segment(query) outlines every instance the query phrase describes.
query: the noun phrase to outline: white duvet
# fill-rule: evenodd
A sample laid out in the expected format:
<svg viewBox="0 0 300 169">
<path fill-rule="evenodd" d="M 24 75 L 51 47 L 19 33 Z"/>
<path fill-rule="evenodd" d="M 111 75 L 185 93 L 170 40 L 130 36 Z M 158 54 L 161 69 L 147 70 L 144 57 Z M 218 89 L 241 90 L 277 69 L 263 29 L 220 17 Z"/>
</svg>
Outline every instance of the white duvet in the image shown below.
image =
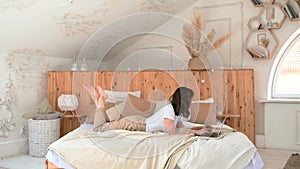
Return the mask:
<svg viewBox="0 0 300 169">
<path fill-rule="evenodd" d="M 254 156 L 256 149 L 254 145 L 250 141 L 243 133 L 237 132 L 227 133 L 222 139 L 203 139 L 199 138 L 194 140 L 185 150 L 177 160 L 177 167 L 184 169 L 208 169 L 206 168 L 212 169 L 216 168 L 217 169 L 241 169 L 246 167 Z M 61 140 L 53 144 L 50 148 L 52 150 L 57 154 L 61 156 L 62 155 L 59 151 L 59 149 L 53 147 L 53 145 L 58 145 L 59 148 L 63 145 L 58 144 Z M 92 161 L 98 161 L 96 156 L 90 155 L 86 155 L 91 157 Z M 70 163 L 65 156 L 62 158 L 69 163 Z M 74 145 L 68 145 L 67 147 L 71 148 Z M 65 147 L 68 142 L 65 142 Z M 73 165 L 74 168 L 77 168 L 77 167 Z M 106 159 L 110 161 L 112 159 Z M 83 167 L 78 167 L 79 169 Z M 76 159 L 76 156 L 73 158 Z M 71 144 L 73 143 L 69 142 Z M 76 147 L 73 148 L 76 149 Z"/>
<path fill-rule="evenodd" d="M 249 163 L 256 152 L 256 148 L 244 134 L 239 132 L 233 132 L 227 134 L 221 139 L 217 139 L 205 140 L 199 139 L 195 142 L 187 149 L 179 160 L 177 164 L 179 168 L 186 169 L 202 169 L 200 168 L 207 169 L 241 169 L 246 167 Z"/>
</svg>

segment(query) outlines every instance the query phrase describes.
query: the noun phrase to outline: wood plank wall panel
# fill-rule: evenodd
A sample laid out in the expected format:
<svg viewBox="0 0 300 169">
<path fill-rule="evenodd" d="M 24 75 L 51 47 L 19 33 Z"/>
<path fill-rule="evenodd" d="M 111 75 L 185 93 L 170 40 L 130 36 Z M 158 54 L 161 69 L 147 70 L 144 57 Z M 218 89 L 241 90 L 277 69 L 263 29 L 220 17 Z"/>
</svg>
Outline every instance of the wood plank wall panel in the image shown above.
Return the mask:
<svg viewBox="0 0 300 169">
<path fill-rule="evenodd" d="M 94 74 L 94 85 L 96 88 L 96 85 L 100 85 L 103 89 L 108 90 L 112 90 L 112 77 L 114 76 L 114 72 L 109 71 L 105 72 L 101 71 L 103 72 L 94 72 L 95 76 Z"/>
<path fill-rule="evenodd" d="M 193 100 L 199 100 L 200 98 L 200 93 L 198 83 L 198 79 L 196 79 L 196 74 L 197 75 L 199 75 L 199 72 L 197 71 L 171 71 L 169 72 L 174 81 L 177 83 L 177 86 L 174 86 L 173 89 L 172 93 L 170 93 L 171 95 L 175 91 L 177 87 L 181 87 L 182 86 L 190 88 L 195 92 Z M 197 76 L 198 77 L 200 76 Z"/>
<path fill-rule="evenodd" d="M 216 105 L 216 111 L 224 109 L 226 96 L 225 78 L 226 71 L 216 71 L 212 72 L 208 72 L 209 76 L 209 81 L 214 83 L 210 83 L 210 89 L 211 89 L 208 97 L 213 97 Z"/>
<path fill-rule="evenodd" d="M 236 95 L 237 91 L 236 90 L 236 82 L 237 84 L 236 75 L 236 71 L 234 70 L 229 73 L 226 73 L 225 81 L 226 85 L 227 97 L 225 109 L 224 113 L 226 116 L 234 114 L 236 112 L 236 108 L 238 105 L 237 106 Z M 235 119 L 233 118 L 227 121 L 227 123 L 231 126 L 236 128 L 237 127 L 233 120 Z"/>
<path fill-rule="evenodd" d="M 236 74 L 237 81 L 236 84 L 237 84 L 236 89 L 237 87 L 236 99 L 237 97 L 237 105 L 235 110 L 237 113 L 240 112 L 240 117 L 238 118 L 234 118 L 232 121 L 234 122 L 235 126 L 239 128 L 241 130 L 239 131 L 245 132 L 245 127 L 243 118 L 244 120 L 245 118 L 245 113 L 244 109 L 245 107 L 244 101 L 245 102 L 246 93 L 244 91 L 245 86 L 247 82 L 244 80 L 246 79 L 241 72 L 236 72 L 237 76 Z M 234 113 L 236 114 L 235 111 Z"/>
<path fill-rule="evenodd" d="M 199 74 L 200 79 L 200 83 L 198 83 L 198 84 L 200 91 L 200 99 L 202 100 L 212 97 L 211 85 L 209 73 L 206 71 L 200 71 Z"/>
<path fill-rule="evenodd" d="M 237 83 L 236 81 L 237 87 L 236 85 L 237 89 L 236 97 L 237 99 L 237 105 L 235 109 L 235 112 L 232 113 L 236 115 L 240 115 L 240 117 L 239 118 L 235 118 L 231 119 L 235 125 L 235 127 L 239 128 L 241 132 L 242 131 L 245 132 L 245 130 L 242 130 L 242 124 L 241 122 L 243 118 L 244 120 L 245 111 L 244 113 L 245 109 L 244 99 L 246 95 L 245 91 L 244 93 L 245 83 L 246 83 L 245 80 L 247 77 L 244 76 L 245 72 L 236 71 L 237 75 Z M 248 77 L 248 72 L 247 75 Z"/>
<path fill-rule="evenodd" d="M 94 73 L 92 72 L 73 72 L 72 89 L 72 94 L 76 95 L 77 99 L 78 97 L 79 106 L 76 112 L 78 116 L 85 116 L 89 108 L 89 107 L 93 102 L 93 101 L 86 90 L 83 90 L 83 85 L 86 84 L 94 86 Z"/>
<path fill-rule="evenodd" d="M 71 94 L 72 92 L 72 72 L 50 72 L 48 75 L 48 100 L 55 110 L 59 110 L 60 111 L 57 105 L 58 105 L 57 101 L 58 97 L 62 94 Z"/>
<path fill-rule="evenodd" d="M 224 102 L 223 97 L 218 96 L 224 92 L 225 92 L 226 98 L 223 117 L 228 116 L 227 124 L 246 134 L 253 143 L 255 139 L 254 136 L 255 129 L 254 114 L 254 93 L 253 70 L 249 69 L 243 69 L 241 70 L 230 70 L 209 72 L 205 71 L 144 71 L 138 72 L 134 71 L 118 72 L 105 71 L 99 72 L 76 72 L 75 74 L 71 72 L 49 72 L 48 83 L 48 97 L 49 101 L 54 108 L 59 111 L 57 104 L 57 99 L 60 94 L 66 93 L 71 94 L 73 89 L 75 94 L 78 96 L 81 104 L 87 104 L 92 102 L 86 92 L 81 86 L 84 83 L 89 83 L 95 85 L 93 86 L 99 85 L 108 90 L 119 91 L 136 91 L 140 90 L 144 99 L 159 100 L 168 99 L 178 86 L 186 86 L 191 88 L 196 91 L 193 100 L 204 99 L 214 97 L 214 100 L 219 104 Z M 79 126 L 78 120 L 64 122 L 62 127 L 65 128 L 62 132 L 63 134 Z M 84 106 L 76 112 L 81 115 L 86 115 Z M 225 88 L 220 81 L 225 79 Z M 73 80 L 72 76 L 77 77 Z M 216 83 L 212 83 L 212 81 L 217 81 Z M 72 89 L 72 81 L 74 86 Z"/>
<path fill-rule="evenodd" d="M 245 113 L 246 120 L 244 122 L 246 125 L 246 129 L 243 131 L 247 131 L 248 135 L 247 135 L 254 143 L 255 139 L 255 122 L 254 103 L 254 79 L 253 70 L 246 70 L 245 73 L 248 76 L 243 76 L 245 79 L 245 83 L 244 92 L 246 96 L 245 97 L 244 106 L 245 104 L 245 111 L 242 112 Z M 244 77 L 248 77 L 246 78 Z"/>
<path fill-rule="evenodd" d="M 153 76 L 154 80 L 152 88 L 152 91 L 150 88 L 150 91 L 147 97 L 148 100 L 157 101 L 165 100 L 169 98 L 170 92 L 173 92 L 171 91 L 170 90 L 170 84 L 173 86 L 177 86 L 176 82 L 170 77 L 170 75 L 165 72 L 161 71 L 158 71 L 153 74 Z M 171 79 L 167 82 L 162 79 Z M 134 79 L 138 79 L 140 78 L 136 78 Z"/>
<path fill-rule="evenodd" d="M 58 97 L 62 94 L 72 94 L 72 87 L 73 73 L 71 72 L 49 72 L 48 75 L 48 99 L 54 110 L 61 112 L 63 112 L 59 109 L 58 105 L 58 101 L 57 103 Z M 78 127 L 79 125 L 78 119 L 76 117 L 72 118 L 63 118 L 61 119 L 60 132 L 61 137 L 70 131 Z"/>
</svg>

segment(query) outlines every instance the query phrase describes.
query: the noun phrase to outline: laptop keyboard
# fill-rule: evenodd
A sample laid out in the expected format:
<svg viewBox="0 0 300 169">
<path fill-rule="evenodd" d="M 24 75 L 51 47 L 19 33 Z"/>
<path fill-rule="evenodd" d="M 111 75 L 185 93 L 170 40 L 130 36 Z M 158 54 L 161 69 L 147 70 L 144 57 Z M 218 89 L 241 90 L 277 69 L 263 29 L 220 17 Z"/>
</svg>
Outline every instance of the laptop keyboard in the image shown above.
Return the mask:
<svg viewBox="0 0 300 169">
<path fill-rule="evenodd" d="M 208 133 L 199 134 L 201 135 L 197 135 L 195 136 L 206 137 L 217 137 L 221 134 L 217 132 L 211 132 L 213 133 L 206 132 Z"/>
</svg>

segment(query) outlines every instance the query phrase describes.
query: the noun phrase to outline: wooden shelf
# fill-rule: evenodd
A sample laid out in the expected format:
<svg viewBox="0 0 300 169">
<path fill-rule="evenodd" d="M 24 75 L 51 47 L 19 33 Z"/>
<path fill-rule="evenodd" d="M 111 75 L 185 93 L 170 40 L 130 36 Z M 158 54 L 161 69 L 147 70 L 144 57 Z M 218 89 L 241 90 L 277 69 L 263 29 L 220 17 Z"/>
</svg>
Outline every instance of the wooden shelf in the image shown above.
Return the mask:
<svg viewBox="0 0 300 169">
<path fill-rule="evenodd" d="M 277 50 L 278 44 L 279 43 L 277 39 L 272 33 L 271 31 L 267 29 L 263 29 L 255 30 L 253 28 L 249 34 L 244 44 L 245 44 L 245 48 L 249 53 L 252 57 L 254 59 L 263 59 L 272 58 Z M 264 42 L 265 40 L 268 41 L 266 46 L 265 48 Z"/>
</svg>

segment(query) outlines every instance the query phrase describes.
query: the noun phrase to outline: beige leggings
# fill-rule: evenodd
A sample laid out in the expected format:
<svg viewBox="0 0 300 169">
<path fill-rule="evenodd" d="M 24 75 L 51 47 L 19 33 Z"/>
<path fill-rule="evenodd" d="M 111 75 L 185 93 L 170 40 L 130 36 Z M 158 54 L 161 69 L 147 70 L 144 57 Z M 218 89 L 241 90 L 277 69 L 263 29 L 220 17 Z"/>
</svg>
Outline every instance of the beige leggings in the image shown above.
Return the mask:
<svg viewBox="0 0 300 169">
<path fill-rule="evenodd" d="M 99 108 L 101 109 L 96 109 L 94 120 L 94 126 L 93 130 L 96 131 L 105 131 L 109 130 L 120 129 L 134 131 L 146 131 L 146 123 L 136 122 L 123 117 L 118 120 L 109 122 L 104 108 Z"/>
</svg>

